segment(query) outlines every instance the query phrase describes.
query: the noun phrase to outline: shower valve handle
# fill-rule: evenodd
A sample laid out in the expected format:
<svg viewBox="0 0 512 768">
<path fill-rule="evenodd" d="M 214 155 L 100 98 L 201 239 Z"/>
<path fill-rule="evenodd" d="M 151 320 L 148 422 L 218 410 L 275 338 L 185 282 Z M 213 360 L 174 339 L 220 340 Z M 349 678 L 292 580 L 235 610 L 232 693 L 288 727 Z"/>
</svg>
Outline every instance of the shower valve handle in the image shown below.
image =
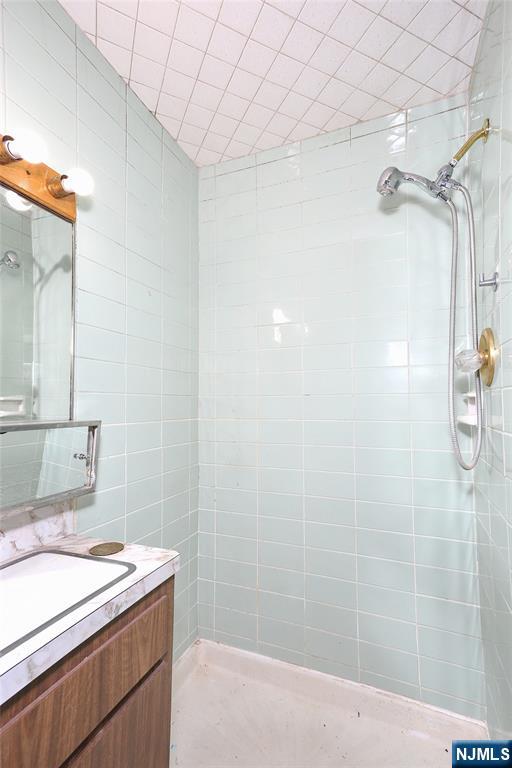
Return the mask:
<svg viewBox="0 0 512 768">
<path fill-rule="evenodd" d="M 482 366 L 485 362 L 483 355 L 478 350 L 472 349 L 467 349 L 459 352 L 455 357 L 455 365 L 459 371 L 467 373 L 476 373 Z"/>
</svg>

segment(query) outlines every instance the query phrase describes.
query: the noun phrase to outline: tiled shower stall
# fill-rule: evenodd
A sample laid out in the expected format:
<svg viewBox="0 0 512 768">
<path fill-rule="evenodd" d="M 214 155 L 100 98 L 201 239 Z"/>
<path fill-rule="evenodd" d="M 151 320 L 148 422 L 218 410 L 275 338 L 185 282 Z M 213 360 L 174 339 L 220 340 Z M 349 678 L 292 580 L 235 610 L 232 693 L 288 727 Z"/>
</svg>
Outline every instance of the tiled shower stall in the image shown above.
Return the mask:
<svg viewBox="0 0 512 768">
<path fill-rule="evenodd" d="M 77 531 L 180 550 L 183 567 L 176 577 L 175 659 L 199 636 L 376 686 L 488 722 L 493 736 L 512 731 L 511 463 L 510 301 L 510 172 L 512 7 L 502 0 L 492 0 L 487 13 L 469 93 L 199 170 L 54 0 L 30 3 L 2 0 L 1 121 L 13 133 L 28 121 L 43 136 L 59 166 L 85 165 L 97 181 L 94 199 L 80 207 L 77 229 L 75 417 L 103 419 L 97 493 L 76 506 Z M 480 271 L 501 271 L 499 293 L 481 293 L 480 326 L 493 325 L 504 348 L 497 385 L 486 395 L 487 430 L 483 460 L 473 476 L 456 468 L 447 427 L 447 354 L 451 224 L 442 204 L 410 190 L 384 201 L 374 189 L 383 168 L 392 164 L 432 176 L 487 115 L 494 129 L 486 146 L 475 148 L 469 173 L 476 208 Z"/>
</svg>

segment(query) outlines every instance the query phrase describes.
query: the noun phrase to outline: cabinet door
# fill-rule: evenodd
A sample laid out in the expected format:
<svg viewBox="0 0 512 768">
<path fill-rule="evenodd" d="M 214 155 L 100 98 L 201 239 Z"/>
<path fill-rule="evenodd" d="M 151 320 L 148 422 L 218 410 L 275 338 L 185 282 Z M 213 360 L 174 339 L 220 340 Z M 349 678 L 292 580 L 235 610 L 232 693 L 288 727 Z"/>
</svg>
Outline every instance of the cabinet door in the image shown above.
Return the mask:
<svg viewBox="0 0 512 768">
<path fill-rule="evenodd" d="M 168 768 L 170 756 L 170 711 L 171 699 L 169 662 L 165 659 L 148 676 L 128 697 L 106 722 L 65 765 L 65 768 Z"/>
</svg>

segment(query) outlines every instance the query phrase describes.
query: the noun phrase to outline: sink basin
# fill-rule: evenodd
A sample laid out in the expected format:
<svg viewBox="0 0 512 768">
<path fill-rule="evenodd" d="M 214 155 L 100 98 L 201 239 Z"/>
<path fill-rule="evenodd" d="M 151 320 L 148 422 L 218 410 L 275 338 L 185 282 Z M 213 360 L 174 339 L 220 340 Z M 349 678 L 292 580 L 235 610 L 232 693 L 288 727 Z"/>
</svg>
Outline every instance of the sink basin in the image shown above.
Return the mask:
<svg viewBox="0 0 512 768">
<path fill-rule="evenodd" d="M 53 550 L 46 550 L 29 554 L 0 567 L 0 657 L 46 628 L 81 605 L 94 598 L 132 573 L 137 566 L 120 561 Z"/>
</svg>

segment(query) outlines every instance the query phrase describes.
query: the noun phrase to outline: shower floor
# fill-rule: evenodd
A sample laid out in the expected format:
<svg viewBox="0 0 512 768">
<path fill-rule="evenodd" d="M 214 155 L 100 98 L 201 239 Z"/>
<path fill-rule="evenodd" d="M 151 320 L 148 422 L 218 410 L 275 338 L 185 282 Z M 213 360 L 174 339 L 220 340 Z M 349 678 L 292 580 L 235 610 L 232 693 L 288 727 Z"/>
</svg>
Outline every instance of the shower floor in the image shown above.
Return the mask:
<svg viewBox="0 0 512 768">
<path fill-rule="evenodd" d="M 449 768 L 451 764 L 451 740 L 456 739 L 472 739 L 487 738 L 487 731 L 482 725 L 395 695 L 208 641 L 197 641 L 174 666 L 171 768 L 340 768 L 423 768 Z"/>
</svg>

